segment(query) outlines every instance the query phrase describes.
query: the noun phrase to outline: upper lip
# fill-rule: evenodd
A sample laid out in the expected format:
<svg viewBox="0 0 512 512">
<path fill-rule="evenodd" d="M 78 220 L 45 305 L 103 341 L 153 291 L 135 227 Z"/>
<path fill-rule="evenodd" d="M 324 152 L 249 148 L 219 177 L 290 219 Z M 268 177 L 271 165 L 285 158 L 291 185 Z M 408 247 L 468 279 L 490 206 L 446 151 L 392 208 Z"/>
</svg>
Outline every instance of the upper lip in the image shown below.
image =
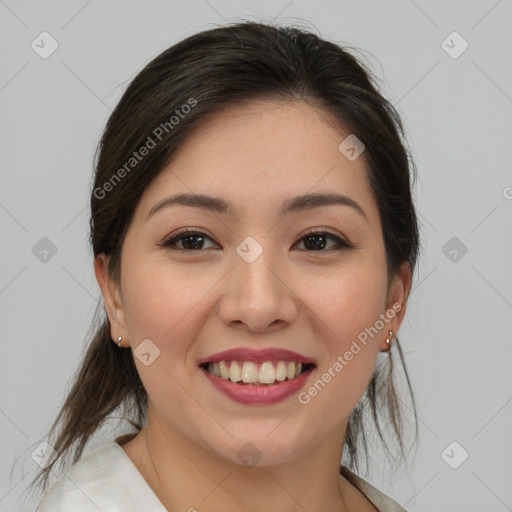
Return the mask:
<svg viewBox="0 0 512 512">
<path fill-rule="evenodd" d="M 251 361 L 257 363 L 261 363 L 273 360 L 278 360 L 300 362 L 308 364 L 315 364 L 314 359 L 305 356 L 296 352 L 280 348 L 271 348 L 256 350 L 257 349 L 241 348 L 235 348 L 219 352 L 199 360 L 198 365 L 209 363 L 218 362 L 224 360 L 234 360 Z"/>
</svg>

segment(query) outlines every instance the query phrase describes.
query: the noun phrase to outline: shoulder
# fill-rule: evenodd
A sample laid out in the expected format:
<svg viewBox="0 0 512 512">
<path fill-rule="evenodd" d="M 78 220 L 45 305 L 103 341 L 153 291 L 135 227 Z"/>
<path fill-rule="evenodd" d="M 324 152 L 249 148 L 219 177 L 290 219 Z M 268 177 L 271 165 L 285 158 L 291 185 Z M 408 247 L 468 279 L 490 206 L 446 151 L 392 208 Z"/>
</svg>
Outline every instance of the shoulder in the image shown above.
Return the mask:
<svg viewBox="0 0 512 512">
<path fill-rule="evenodd" d="M 119 486 L 113 485 L 116 473 L 116 465 L 119 460 L 114 442 L 96 449 L 78 461 L 58 480 L 45 492 L 42 499 L 34 512 L 61 512 L 73 510 L 73 512 L 96 512 L 100 510 L 107 512 L 118 510 L 119 502 Z"/>
<path fill-rule="evenodd" d="M 351 471 L 346 466 L 341 466 L 341 475 L 345 478 L 361 492 L 380 512 L 407 512 L 403 507 L 370 484 L 362 478 Z"/>
</svg>

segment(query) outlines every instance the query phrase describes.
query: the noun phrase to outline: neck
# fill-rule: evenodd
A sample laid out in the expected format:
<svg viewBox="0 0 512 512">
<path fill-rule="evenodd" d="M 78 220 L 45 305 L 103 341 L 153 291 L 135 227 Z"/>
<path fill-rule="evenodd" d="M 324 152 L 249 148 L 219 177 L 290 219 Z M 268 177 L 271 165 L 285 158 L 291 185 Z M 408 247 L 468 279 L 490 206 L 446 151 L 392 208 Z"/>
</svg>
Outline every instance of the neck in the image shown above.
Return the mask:
<svg viewBox="0 0 512 512">
<path fill-rule="evenodd" d="M 303 456 L 283 464 L 262 467 L 237 464 L 205 449 L 178 431 L 161 428 L 158 422 L 151 422 L 149 416 L 147 426 L 131 441 L 122 447 L 168 511 L 176 510 L 220 512 L 227 510 L 273 510 L 281 512 L 317 512 L 329 510 L 344 512 L 352 510 L 350 503 L 354 501 L 354 493 L 358 492 L 339 476 L 339 466 L 342 452 L 344 432 L 334 432 L 331 439 L 327 438 Z"/>
</svg>

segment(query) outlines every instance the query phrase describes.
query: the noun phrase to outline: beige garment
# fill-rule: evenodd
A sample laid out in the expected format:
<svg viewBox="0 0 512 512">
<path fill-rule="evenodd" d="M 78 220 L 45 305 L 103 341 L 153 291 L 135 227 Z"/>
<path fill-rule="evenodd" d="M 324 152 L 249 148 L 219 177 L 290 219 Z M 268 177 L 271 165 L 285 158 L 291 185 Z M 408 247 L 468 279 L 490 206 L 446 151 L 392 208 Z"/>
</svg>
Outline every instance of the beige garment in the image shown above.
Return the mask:
<svg viewBox="0 0 512 512">
<path fill-rule="evenodd" d="M 381 512 L 407 512 L 404 508 L 357 475 L 344 466 L 341 466 L 341 474 L 355 487 Z"/>
<path fill-rule="evenodd" d="M 111 443 L 100 447 L 85 455 L 45 492 L 35 512 L 99 512 L 164 512 L 168 512 L 118 442 L 124 442 L 123 436 Z M 343 466 L 342 475 L 367 497 L 381 512 L 406 512 L 399 505 Z"/>
</svg>

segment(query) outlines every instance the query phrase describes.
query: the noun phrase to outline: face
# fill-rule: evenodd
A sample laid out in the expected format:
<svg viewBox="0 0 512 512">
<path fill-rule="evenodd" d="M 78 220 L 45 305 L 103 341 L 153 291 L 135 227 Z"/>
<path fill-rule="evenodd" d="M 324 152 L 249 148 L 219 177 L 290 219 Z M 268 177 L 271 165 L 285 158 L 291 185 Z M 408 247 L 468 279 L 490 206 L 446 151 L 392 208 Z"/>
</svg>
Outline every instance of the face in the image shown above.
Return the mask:
<svg viewBox="0 0 512 512">
<path fill-rule="evenodd" d="M 113 340 L 121 335 L 134 352 L 134 360 L 149 398 L 151 413 L 166 439 L 185 438 L 220 457 L 239 463 L 246 449 L 263 464 L 278 464 L 301 457 L 328 442 L 330 450 L 341 448 L 347 420 L 371 379 L 379 350 L 385 350 L 389 329 L 396 333 L 403 315 L 390 308 L 406 300 L 407 279 L 387 283 L 385 252 L 378 209 L 365 172 L 364 154 L 351 162 L 337 147 L 350 134 L 321 111 L 302 103 L 255 102 L 245 107 L 231 107 L 204 121 L 188 138 L 177 155 L 146 190 L 138 205 L 122 248 L 120 284 L 109 282 L 98 260 L 96 270 L 111 320 Z M 227 373 L 235 359 L 249 381 L 260 378 L 273 380 L 269 364 L 257 374 L 261 362 L 272 361 L 276 384 L 260 385 L 228 382 L 199 365 L 224 358 Z M 227 203 L 227 208 L 210 209 L 180 204 L 163 204 L 171 195 L 192 193 L 210 196 Z M 296 197 L 308 194 L 338 194 L 351 200 L 320 205 L 305 201 L 283 213 Z M 302 376 L 280 381 L 291 362 L 309 362 Z M 224 355 L 218 353 L 234 349 L 248 350 Z M 233 365 L 233 380 L 239 378 Z M 179 233 L 184 228 L 196 233 Z"/>
</svg>

